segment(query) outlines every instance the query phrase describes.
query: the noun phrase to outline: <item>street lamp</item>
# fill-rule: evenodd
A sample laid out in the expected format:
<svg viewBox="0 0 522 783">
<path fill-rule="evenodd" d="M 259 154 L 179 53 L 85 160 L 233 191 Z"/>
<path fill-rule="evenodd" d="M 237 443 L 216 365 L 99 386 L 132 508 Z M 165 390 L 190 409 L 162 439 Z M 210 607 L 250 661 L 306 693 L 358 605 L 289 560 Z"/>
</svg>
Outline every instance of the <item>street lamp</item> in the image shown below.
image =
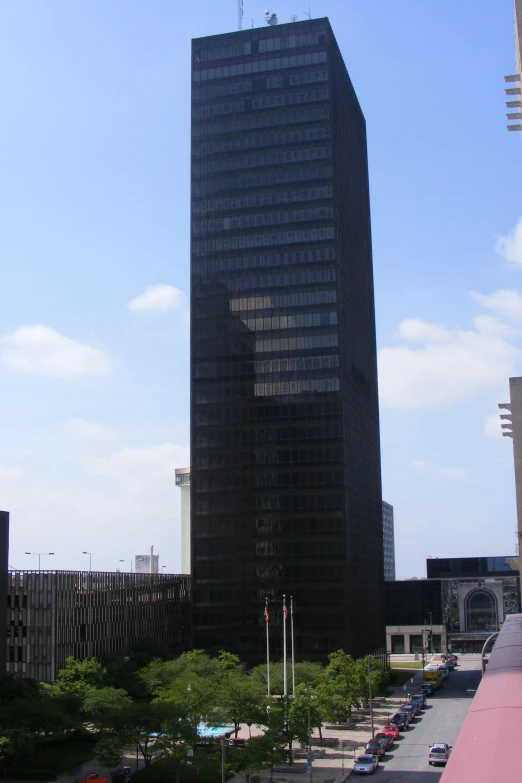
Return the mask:
<svg viewBox="0 0 522 783">
<path fill-rule="evenodd" d="M 25 552 L 26 555 L 33 555 L 38 556 L 38 563 L 39 561 L 38 569 L 40 572 L 41 568 L 41 556 L 46 555 L 52 555 L 56 554 L 54 552 L 34 553 L 29 552 Z"/>
<path fill-rule="evenodd" d="M 133 561 L 131 560 L 120 559 L 119 562 L 126 562 L 130 563 L 130 572 L 132 575 L 133 571 Z"/>
<path fill-rule="evenodd" d="M 90 556 L 89 557 L 89 571 L 91 571 L 92 558 L 92 554 L 90 552 L 82 551 L 82 554 Z"/>
</svg>

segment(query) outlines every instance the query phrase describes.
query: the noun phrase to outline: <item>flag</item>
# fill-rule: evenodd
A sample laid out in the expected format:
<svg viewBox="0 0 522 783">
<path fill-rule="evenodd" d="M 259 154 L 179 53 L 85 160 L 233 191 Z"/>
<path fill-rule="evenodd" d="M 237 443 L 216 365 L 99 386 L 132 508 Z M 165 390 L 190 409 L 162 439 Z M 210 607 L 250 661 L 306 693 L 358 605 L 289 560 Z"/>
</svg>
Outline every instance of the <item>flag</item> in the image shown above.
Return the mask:
<svg viewBox="0 0 522 783">
<path fill-rule="evenodd" d="M 265 606 L 264 614 L 264 618 L 266 623 L 269 623 L 269 618 L 268 601 Z"/>
<path fill-rule="evenodd" d="M 286 603 L 283 603 L 283 612 L 284 620 L 286 621 L 288 614 L 288 610 L 286 606 Z"/>
</svg>

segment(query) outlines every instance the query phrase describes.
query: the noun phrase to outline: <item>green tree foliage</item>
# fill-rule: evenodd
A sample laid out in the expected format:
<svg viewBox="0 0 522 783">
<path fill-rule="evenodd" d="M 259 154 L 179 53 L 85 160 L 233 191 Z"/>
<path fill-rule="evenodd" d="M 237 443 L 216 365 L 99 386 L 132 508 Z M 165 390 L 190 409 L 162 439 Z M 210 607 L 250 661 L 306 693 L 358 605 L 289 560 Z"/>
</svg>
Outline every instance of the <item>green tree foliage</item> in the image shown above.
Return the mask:
<svg viewBox="0 0 522 783">
<path fill-rule="evenodd" d="M 271 735 L 267 734 L 259 736 L 253 737 L 247 741 L 243 747 L 227 749 L 227 754 L 237 768 L 241 770 L 241 774 L 245 779 L 246 783 L 250 783 L 251 778 L 254 773 L 267 768 L 283 760 L 283 755 L 280 748 L 275 744 Z"/>
<path fill-rule="evenodd" d="M 102 765 L 112 769 L 119 767 L 123 760 L 125 755 L 124 745 L 120 736 L 107 734 L 100 737 L 95 746 L 95 752 L 96 758 Z"/>
<path fill-rule="evenodd" d="M 369 682 L 371 682 L 371 688 L 372 696 L 375 696 L 388 682 L 389 676 L 379 659 L 369 656 L 355 661 L 355 675 L 357 691 L 360 700 L 364 702 L 368 701 L 370 689 L 369 688 Z"/>
<path fill-rule="evenodd" d="M 261 723 L 266 722 L 266 714 L 267 698 L 264 686 L 258 681 L 246 675 L 238 657 L 222 650 L 218 658 L 218 662 L 221 673 L 215 691 L 217 708 L 211 717 L 222 723 L 233 723 L 236 737 L 237 737 L 241 723 L 250 720 L 254 723 Z"/>
<path fill-rule="evenodd" d="M 87 691 L 84 696 L 81 711 L 95 727 L 99 731 L 103 733 L 119 733 L 123 731 L 127 714 L 133 705 L 132 700 L 124 690 L 110 687 L 92 688 Z"/>
<path fill-rule="evenodd" d="M 223 671 L 217 658 L 212 658 L 203 651 L 195 650 L 184 654 L 172 661 L 153 661 L 139 673 L 149 693 L 160 699 L 174 704 L 180 713 L 205 719 L 213 713 L 217 700 L 217 693 L 219 686 L 219 681 Z"/>
<path fill-rule="evenodd" d="M 323 677 L 325 669 L 323 665 L 317 662 L 304 661 L 294 663 L 296 690 L 298 685 L 309 685 L 314 688 Z M 274 662 L 270 664 L 270 693 L 273 695 L 283 695 L 284 685 L 283 661 L 280 662 Z M 266 664 L 261 664 L 251 669 L 249 676 L 257 681 L 262 683 L 266 692 L 267 684 L 267 668 Z M 287 671 L 288 683 L 291 684 L 291 661 L 287 661 Z"/>
<path fill-rule="evenodd" d="M 358 706 L 360 698 L 360 692 L 356 669 L 356 664 L 353 658 L 341 650 L 329 654 L 329 663 L 320 682 L 315 689 L 317 704 L 325 721 L 342 722 L 351 719 L 351 711 L 353 707 Z"/>
<path fill-rule="evenodd" d="M 57 678 L 54 684 L 56 690 L 63 693 L 70 693 L 82 697 L 91 688 L 103 688 L 105 683 L 106 669 L 94 658 L 87 658 L 82 661 L 78 660 L 71 656 L 66 659 L 65 667 L 59 671 Z"/>
</svg>

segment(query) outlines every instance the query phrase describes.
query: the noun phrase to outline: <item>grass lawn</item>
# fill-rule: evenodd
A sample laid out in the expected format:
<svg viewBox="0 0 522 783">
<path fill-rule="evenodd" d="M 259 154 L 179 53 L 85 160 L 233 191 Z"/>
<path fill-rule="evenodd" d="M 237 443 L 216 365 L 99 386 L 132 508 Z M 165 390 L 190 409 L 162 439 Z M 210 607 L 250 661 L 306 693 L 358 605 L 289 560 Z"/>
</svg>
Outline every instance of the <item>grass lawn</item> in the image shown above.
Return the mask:
<svg viewBox="0 0 522 783">
<path fill-rule="evenodd" d="M 94 758 L 94 742 L 85 741 L 81 742 L 65 741 L 57 744 L 43 746 L 36 754 L 14 764 L 10 772 L 11 777 L 20 777 L 31 780 L 31 771 L 47 770 L 58 775 Z"/>
<path fill-rule="evenodd" d="M 409 669 L 422 670 L 423 666 L 422 661 L 394 661 L 390 663 L 390 669 Z"/>
</svg>

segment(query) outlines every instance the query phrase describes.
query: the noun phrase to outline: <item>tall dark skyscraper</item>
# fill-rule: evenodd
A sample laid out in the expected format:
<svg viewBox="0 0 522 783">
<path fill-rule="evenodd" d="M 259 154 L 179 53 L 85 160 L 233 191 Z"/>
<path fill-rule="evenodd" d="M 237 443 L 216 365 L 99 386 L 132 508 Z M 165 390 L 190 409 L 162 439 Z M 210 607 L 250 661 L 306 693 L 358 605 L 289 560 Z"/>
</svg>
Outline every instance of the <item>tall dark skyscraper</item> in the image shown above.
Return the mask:
<svg viewBox="0 0 522 783">
<path fill-rule="evenodd" d="M 0 645 L 0 678 L 6 675 L 6 659 L 7 645 L 5 631 L 7 624 L 7 591 L 8 569 L 9 537 L 9 512 L 0 511 L 0 629 L 2 629 L 2 642 Z"/>
<path fill-rule="evenodd" d="M 329 22 L 326 18 L 195 39 L 192 46 L 191 362 L 192 554 L 195 648 L 233 650 L 252 663 L 265 657 L 264 596 L 270 601 L 271 656 L 281 658 L 281 595 L 294 596 L 296 659 L 325 659 L 328 652 L 341 648 L 357 656 L 384 646 L 382 510 L 373 279 L 365 121 Z"/>
</svg>

